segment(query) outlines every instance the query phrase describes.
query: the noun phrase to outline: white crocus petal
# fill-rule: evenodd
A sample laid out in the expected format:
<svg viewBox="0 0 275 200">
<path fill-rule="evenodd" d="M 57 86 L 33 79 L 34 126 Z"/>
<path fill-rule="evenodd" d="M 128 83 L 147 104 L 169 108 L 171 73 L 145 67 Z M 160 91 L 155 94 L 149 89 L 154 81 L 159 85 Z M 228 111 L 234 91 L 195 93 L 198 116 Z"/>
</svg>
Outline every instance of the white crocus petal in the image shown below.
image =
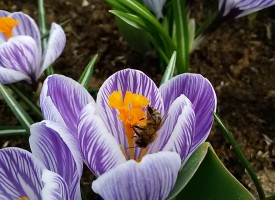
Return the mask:
<svg viewBox="0 0 275 200">
<path fill-rule="evenodd" d="M 17 148 L 9 147 L 11 148 L 5 148 L 0 150 L 0 199 L 15 199 L 23 197 L 27 197 L 30 199 L 41 199 L 41 191 L 43 187 L 42 178 L 42 172 L 46 169 L 44 165 L 40 161 L 36 159 L 36 157 L 29 152 L 25 150 Z"/>
<path fill-rule="evenodd" d="M 35 69 L 38 65 L 38 60 L 37 62 L 38 54 L 38 49 L 34 39 L 28 36 L 16 36 L 18 37 L 14 37 L 10 38 L 7 42 L 1 44 L 0 47 L 0 66 L 22 72 L 23 73 L 33 78 L 35 70 Z"/>
<path fill-rule="evenodd" d="M 163 12 L 162 14 L 163 7 L 166 2 L 166 0 L 143 0 L 145 5 L 153 12 L 158 19 L 163 18 Z"/>
<path fill-rule="evenodd" d="M 49 39 L 45 50 L 43 54 L 43 63 L 41 69 L 38 69 L 36 74 L 36 78 L 39 78 L 43 71 L 47 68 L 59 57 L 63 50 L 65 46 L 66 41 L 66 37 L 64 31 L 61 26 L 55 23 L 52 23 Z"/>
<path fill-rule="evenodd" d="M 148 150 L 148 153 L 157 152 L 161 150 L 168 151 L 174 151 L 178 153 L 183 161 L 189 154 L 194 135 L 195 129 L 195 121 L 196 123 L 195 115 L 192 104 L 186 96 L 182 95 L 176 99 L 172 104 L 168 112 L 168 115 L 161 130 L 158 132 L 158 136 L 156 140 L 152 144 Z"/>
<path fill-rule="evenodd" d="M 106 126 L 98 114 L 95 106 L 91 103 L 84 107 L 80 116 L 78 128 L 78 136 L 80 145 L 86 165 L 90 168 L 93 173 L 98 176 L 108 171 L 118 165 L 126 161 L 126 160 L 118 144 L 115 139 L 112 135 L 108 130 Z"/>
<path fill-rule="evenodd" d="M 8 84 L 16 82 L 23 80 L 25 80 L 30 83 L 31 82 L 30 77 L 29 77 L 23 73 L 19 71 L 16 71 L 12 69 L 8 69 L 3 67 L 0 67 L 0 83 L 3 84 Z"/>
<path fill-rule="evenodd" d="M 40 97 L 40 104 L 43 115 L 45 119 L 49 120 L 52 118 L 59 118 L 58 113 L 60 114 L 67 127 L 68 127 L 73 134 L 77 135 L 77 122 L 79 115 L 81 111 L 88 103 L 92 102 L 95 104 L 94 100 L 85 88 L 77 82 L 70 78 L 60 75 L 55 74 L 50 76 L 44 81 Z M 48 97 L 52 100 L 48 102 L 49 107 L 45 107 L 43 104 Z M 53 110 L 56 116 L 53 117 L 51 114 L 51 110 Z"/>
<path fill-rule="evenodd" d="M 30 139 L 30 146 L 33 154 L 44 163 L 47 168 L 48 169 L 60 175 L 64 179 L 67 184 L 70 191 L 70 195 L 71 199 L 77 200 L 81 197 L 80 190 L 80 178 L 82 174 L 83 162 L 77 138 L 74 134 L 69 133 L 69 131 L 65 128 L 56 123 L 49 121 L 44 121 L 32 125 L 30 130 L 31 134 Z"/>
<path fill-rule="evenodd" d="M 69 195 L 68 188 L 65 182 L 62 178 L 62 177 L 57 174 L 53 172 L 48 170 L 44 170 L 42 175 L 42 179 L 44 186 L 43 190 L 41 191 L 42 195 L 42 200 L 68 200 L 70 199 Z M 29 198 L 30 200 L 33 198 Z"/>
<path fill-rule="evenodd" d="M 174 152 L 159 152 L 159 153 L 147 155 L 139 162 L 133 161 L 135 160 L 130 160 L 118 166 L 106 173 L 99 177 L 93 182 L 92 187 L 93 191 L 99 194 L 103 199 L 122 200 L 129 200 L 144 199 L 149 200 L 162 199 L 166 199 L 168 195 L 174 186 L 177 178 L 178 173 L 181 163 L 180 158 L 178 154 Z"/>
</svg>

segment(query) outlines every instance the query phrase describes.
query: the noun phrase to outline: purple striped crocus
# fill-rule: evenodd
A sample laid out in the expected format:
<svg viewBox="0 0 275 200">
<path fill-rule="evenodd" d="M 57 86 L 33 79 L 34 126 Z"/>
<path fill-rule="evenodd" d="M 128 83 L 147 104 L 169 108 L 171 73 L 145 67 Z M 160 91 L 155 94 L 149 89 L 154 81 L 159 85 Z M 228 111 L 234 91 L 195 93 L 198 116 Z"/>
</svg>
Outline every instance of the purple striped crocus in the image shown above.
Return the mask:
<svg viewBox="0 0 275 200">
<path fill-rule="evenodd" d="M 22 149 L 10 147 L 11 148 L 5 148 L 0 150 L 0 199 L 7 200 L 7 199 L 20 200 L 33 200 L 31 199 L 40 200 L 69 200 L 68 188 L 65 182 L 62 177 L 55 173 L 51 171 L 47 170 L 44 164 L 37 159 L 34 155 L 27 151 Z"/>
<path fill-rule="evenodd" d="M 163 18 L 163 13 L 162 11 L 164 6 L 166 2 L 166 0 L 143 0 L 143 2 L 155 15 L 158 19 Z"/>
<path fill-rule="evenodd" d="M 24 80 L 30 83 L 32 82 L 36 82 L 46 68 L 50 66 L 60 55 L 64 48 L 66 41 L 65 33 L 62 28 L 58 24 L 52 23 L 47 45 L 43 53 L 42 50 L 40 32 L 34 20 L 26 14 L 19 12 L 10 13 L 6 11 L 0 10 L 0 83 L 5 84 L 13 83 L 15 82 Z"/>
<path fill-rule="evenodd" d="M 273 0 L 220 0 L 219 5 L 219 11 L 220 13 L 223 17 L 231 19 L 241 17 L 249 14 L 263 9 L 274 5 L 275 3 L 275 1 Z"/>
<path fill-rule="evenodd" d="M 205 141 L 210 131 L 213 121 L 212 111 L 216 109 L 216 96 L 212 86 L 208 80 L 197 74 L 182 74 L 173 78 L 158 88 L 150 78 L 138 70 L 127 69 L 118 72 L 109 77 L 103 84 L 99 91 L 96 103 L 83 86 L 73 80 L 64 76 L 58 75 L 49 76 L 44 82 L 40 98 L 41 109 L 45 119 L 56 122 L 68 128 L 70 134 L 77 138 L 85 163 L 98 178 L 92 185 L 92 189 L 106 199 L 165 199 L 174 185 L 180 168 L 199 145 Z M 146 145 L 140 145 L 136 142 L 142 135 L 148 137 Z M 150 126 L 161 118 L 163 122 L 157 127 Z M 152 110 L 159 115 L 152 115 Z"/>
</svg>

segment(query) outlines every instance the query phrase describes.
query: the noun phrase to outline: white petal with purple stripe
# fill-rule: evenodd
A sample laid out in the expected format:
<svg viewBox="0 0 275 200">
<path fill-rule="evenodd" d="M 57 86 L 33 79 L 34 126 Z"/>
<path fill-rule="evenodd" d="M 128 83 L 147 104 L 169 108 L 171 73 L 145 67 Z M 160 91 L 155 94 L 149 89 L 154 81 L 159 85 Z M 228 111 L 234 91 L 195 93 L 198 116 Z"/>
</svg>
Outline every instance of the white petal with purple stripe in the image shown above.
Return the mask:
<svg viewBox="0 0 275 200">
<path fill-rule="evenodd" d="M 106 126 L 98 114 L 96 108 L 90 102 L 82 111 L 81 116 L 79 120 L 78 133 L 79 141 L 83 156 L 87 165 L 95 175 L 99 176 L 104 173 L 108 171 L 114 167 L 126 161 L 126 160 L 118 144 L 112 134 L 107 130 Z"/>
<path fill-rule="evenodd" d="M 133 161 L 135 160 L 130 160 L 118 166 L 106 173 L 99 177 L 93 182 L 92 187 L 93 191 L 99 194 L 104 199 L 122 200 L 126 200 L 130 199 L 132 200 L 143 199 L 150 200 L 161 199 L 165 199 L 168 195 L 174 186 L 178 173 L 181 163 L 180 158 L 178 154 L 174 152 L 159 152 L 159 153 L 147 155 L 139 162 Z"/>
<path fill-rule="evenodd" d="M 8 84 L 13 83 L 18 81 L 27 80 L 25 81 L 29 82 L 31 81 L 29 77 L 23 73 L 18 71 L 15 71 L 15 70 L 2 67 L 0 67 L 0 83 L 3 84 Z"/>
<path fill-rule="evenodd" d="M 77 122 L 79 115 L 81 111 L 87 104 L 91 102 L 95 104 L 93 99 L 85 88 L 81 85 L 72 79 L 61 75 L 52 75 L 47 78 L 44 82 L 41 93 L 40 98 L 40 103 L 42 112 L 45 119 L 49 120 L 54 117 L 51 114 L 52 109 L 55 114 L 59 113 L 66 125 L 72 133 L 77 134 Z M 49 102 L 51 106 L 44 107 L 43 103 L 48 96 L 52 100 Z M 56 118 L 60 116 L 55 116 Z"/>
<path fill-rule="evenodd" d="M 45 121 L 38 123 L 31 125 L 31 135 L 29 140 L 31 149 L 34 155 L 43 162 L 48 169 L 60 175 L 64 179 L 68 186 L 70 193 L 70 199 L 80 199 L 81 196 L 80 191 L 80 178 L 82 174 L 82 158 L 80 150 L 76 136 L 72 134 L 66 129 L 58 124 L 50 121 Z"/>
<path fill-rule="evenodd" d="M 165 111 L 169 108 L 173 101 L 182 94 L 183 94 L 192 102 L 193 108 L 195 112 L 196 120 L 195 131 L 191 151 L 195 150 L 201 143 L 205 141 L 209 133 L 214 120 L 212 112 L 216 110 L 217 101 L 215 92 L 211 84 L 207 79 L 202 76 L 198 74 L 185 73 L 177 76 L 165 83 L 160 87 L 160 91 L 163 97 L 164 101 Z"/>
</svg>

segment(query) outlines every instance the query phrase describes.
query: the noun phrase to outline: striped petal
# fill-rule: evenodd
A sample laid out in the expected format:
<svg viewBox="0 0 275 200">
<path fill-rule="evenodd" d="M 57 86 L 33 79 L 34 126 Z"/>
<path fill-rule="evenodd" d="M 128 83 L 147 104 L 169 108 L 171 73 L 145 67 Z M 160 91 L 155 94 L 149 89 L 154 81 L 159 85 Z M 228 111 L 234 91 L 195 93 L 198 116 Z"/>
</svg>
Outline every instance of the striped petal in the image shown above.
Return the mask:
<svg viewBox="0 0 275 200">
<path fill-rule="evenodd" d="M 95 105 L 94 101 L 86 89 L 81 85 L 72 79 L 61 75 L 52 75 L 47 78 L 44 82 L 41 93 L 40 98 L 40 104 L 44 118 L 48 120 L 53 118 L 57 118 L 61 116 L 66 125 L 72 133 L 77 134 L 77 120 L 81 111 L 88 103 L 93 102 Z M 43 102 L 48 101 L 48 105 L 44 107 Z M 52 100 L 50 102 L 47 97 L 48 97 Z M 56 115 L 61 114 L 58 116 Z"/>
<path fill-rule="evenodd" d="M 82 173 L 82 158 L 77 138 L 75 137 L 64 128 L 58 124 L 50 121 L 44 121 L 40 123 L 37 123 L 31 126 L 31 135 L 29 140 L 31 149 L 33 154 L 43 162 L 48 169 L 60 175 L 64 179 L 68 186 L 70 193 L 70 199 L 80 199 L 81 196 L 80 191 L 80 180 Z"/>
<path fill-rule="evenodd" d="M 161 130 L 160 130 L 158 134 L 158 138 L 152 144 L 148 151 L 150 153 L 157 152 L 161 150 L 168 151 L 173 151 L 177 152 L 180 156 L 182 161 L 187 157 L 190 151 L 191 146 L 195 130 L 195 124 L 196 120 L 194 111 L 192 107 L 192 104 L 188 98 L 182 95 L 176 99 L 172 104 L 168 112 L 168 115 Z"/>
<path fill-rule="evenodd" d="M 273 0 L 234 0 L 236 1 L 228 0 L 220 0 L 219 7 L 219 9 L 223 16 L 230 16 L 230 18 L 236 18 L 244 16 L 249 14 L 263 9 L 271 6 L 275 5 L 275 1 Z"/>
<path fill-rule="evenodd" d="M 38 78 L 39 78 L 43 71 L 47 68 L 59 57 L 63 50 L 65 46 L 66 41 L 66 37 L 64 31 L 61 26 L 55 23 L 52 23 L 49 39 L 44 53 L 43 56 L 43 61 L 42 68 L 37 71 L 36 76 Z"/>
<path fill-rule="evenodd" d="M 14 12 L 9 15 L 9 17 L 13 18 L 19 21 L 19 25 L 15 27 L 14 26 L 13 33 L 16 37 L 17 36 L 23 35 L 32 37 L 35 40 L 39 54 L 38 54 L 40 58 L 42 54 L 41 51 L 42 51 L 41 46 L 41 41 L 40 32 L 36 23 L 32 18 L 25 14 L 21 12 Z"/>
<path fill-rule="evenodd" d="M 166 2 L 166 0 L 143 0 L 144 4 L 153 12 L 158 19 L 163 18 L 163 14 L 162 11 L 163 7 Z"/>
<path fill-rule="evenodd" d="M 17 148 L 5 148 L 0 150 L 0 199 L 15 199 L 24 197 L 28 197 L 30 199 L 37 199 L 37 200 L 41 199 L 41 191 L 43 187 L 42 178 L 42 174 L 44 170 L 46 170 L 45 166 L 39 161 L 29 152 L 25 150 Z"/>
<path fill-rule="evenodd" d="M 174 152 L 159 152 L 159 153 L 147 155 L 139 162 L 132 160 L 126 162 L 120 165 L 99 177 L 93 182 L 92 187 L 93 191 L 99 194 L 103 199 L 121 200 L 125 200 L 132 199 L 130 200 L 143 199 L 150 200 L 161 199 L 165 199 L 173 187 L 175 183 L 180 166 L 180 158 L 178 154 Z"/>
<path fill-rule="evenodd" d="M 148 98 L 150 102 L 150 105 L 160 111 L 163 116 L 163 104 L 161 96 L 157 87 L 153 81 L 141 71 L 129 69 L 125 69 L 127 70 L 122 70 L 114 74 L 107 79 L 103 84 L 98 93 L 97 98 L 97 103 L 99 108 L 99 112 L 105 123 L 108 129 L 114 136 L 120 145 L 121 144 L 124 148 L 128 147 L 124 129 L 123 125 L 119 119 L 118 119 L 116 110 L 110 108 L 108 101 L 109 96 L 112 92 L 121 90 L 124 97 L 126 91 L 130 91 L 134 93 L 142 95 Z"/>
<path fill-rule="evenodd" d="M 18 71 L 12 70 L 14 69 L 9 69 L 2 67 L 0 67 L 0 83 L 3 84 L 8 84 L 20 81 L 25 80 L 28 82 L 30 82 L 30 77 L 29 77 L 23 73 Z"/>
<path fill-rule="evenodd" d="M 33 78 L 35 70 L 35 69 L 38 65 L 37 59 L 39 55 L 38 56 L 38 51 L 37 46 L 35 42 L 31 37 L 27 36 L 17 36 L 19 37 L 14 37 L 10 39 L 6 42 L 1 44 L 0 47 L 0 66 L 2 66 L 6 68 L 11 69 L 24 73 L 24 74 L 30 76 L 32 80 Z"/>
<path fill-rule="evenodd" d="M 192 145 L 191 150 L 192 151 L 198 147 L 201 143 L 205 141 L 211 129 L 212 124 L 214 119 L 211 112 L 216 110 L 217 101 L 215 92 L 211 84 L 207 79 L 200 75 L 196 74 L 185 73 L 177 76 L 173 78 L 164 84 L 160 87 L 160 91 L 163 97 L 164 101 L 165 110 L 167 110 L 175 99 L 183 93 L 191 102 L 193 106 L 195 113 L 196 121 L 195 128 L 195 132 L 193 136 L 193 141 Z"/>
<path fill-rule="evenodd" d="M 80 145 L 86 165 L 90 168 L 93 173 L 98 176 L 108 171 L 118 165 L 126 161 L 124 156 L 120 148 L 112 134 L 107 130 L 106 126 L 98 114 L 96 109 L 91 102 L 83 110 L 80 119 L 79 118 L 78 134 Z"/>
<path fill-rule="evenodd" d="M 68 188 L 65 182 L 62 178 L 62 177 L 55 173 L 51 171 L 47 170 L 45 170 L 42 175 L 42 180 L 44 184 L 44 187 L 42 191 L 42 199 L 45 200 L 70 200 L 71 198 L 69 196 Z"/>
</svg>

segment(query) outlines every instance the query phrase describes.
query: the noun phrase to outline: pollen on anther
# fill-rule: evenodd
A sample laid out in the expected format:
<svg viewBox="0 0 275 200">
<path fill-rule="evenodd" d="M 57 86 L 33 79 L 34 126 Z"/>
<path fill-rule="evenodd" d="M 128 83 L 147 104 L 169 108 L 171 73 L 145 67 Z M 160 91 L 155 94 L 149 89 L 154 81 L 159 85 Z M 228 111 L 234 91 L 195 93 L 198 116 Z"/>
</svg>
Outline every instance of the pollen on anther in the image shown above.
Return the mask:
<svg viewBox="0 0 275 200">
<path fill-rule="evenodd" d="M 4 34 L 7 39 L 10 39 L 8 38 L 12 37 L 12 32 L 14 27 L 18 25 L 19 25 L 19 21 L 9 17 L 0 17 L 0 32 Z"/>
</svg>

